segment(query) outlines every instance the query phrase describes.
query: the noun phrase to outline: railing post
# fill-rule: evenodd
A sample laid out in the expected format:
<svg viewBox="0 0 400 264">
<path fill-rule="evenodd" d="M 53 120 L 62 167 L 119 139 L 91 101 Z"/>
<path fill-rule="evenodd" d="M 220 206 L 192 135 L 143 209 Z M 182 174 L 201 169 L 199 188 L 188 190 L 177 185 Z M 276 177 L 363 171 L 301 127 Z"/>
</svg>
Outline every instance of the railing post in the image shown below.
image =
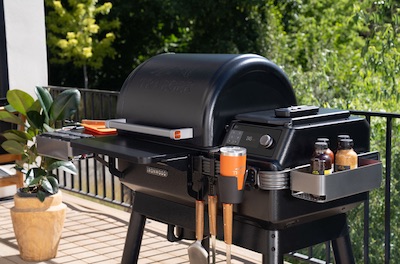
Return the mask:
<svg viewBox="0 0 400 264">
<path fill-rule="evenodd" d="M 391 168 L 392 146 L 392 117 L 387 117 L 386 130 L 386 151 L 385 186 L 385 263 L 390 263 L 390 237 L 391 231 L 390 218 L 391 210 L 390 206 L 391 192 Z"/>
</svg>

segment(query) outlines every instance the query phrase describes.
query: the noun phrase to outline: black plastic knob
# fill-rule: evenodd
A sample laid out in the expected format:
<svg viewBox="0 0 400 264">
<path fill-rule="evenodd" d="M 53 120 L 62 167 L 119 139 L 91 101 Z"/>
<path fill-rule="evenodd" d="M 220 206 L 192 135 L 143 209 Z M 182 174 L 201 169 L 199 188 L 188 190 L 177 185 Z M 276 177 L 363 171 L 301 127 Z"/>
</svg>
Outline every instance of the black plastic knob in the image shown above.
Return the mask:
<svg viewBox="0 0 400 264">
<path fill-rule="evenodd" d="M 260 141 L 260 143 L 263 147 L 268 148 L 272 147 L 272 146 L 274 142 L 273 138 L 270 135 L 266 134 L 261 137 L 259 143 Z"/>
</svg>

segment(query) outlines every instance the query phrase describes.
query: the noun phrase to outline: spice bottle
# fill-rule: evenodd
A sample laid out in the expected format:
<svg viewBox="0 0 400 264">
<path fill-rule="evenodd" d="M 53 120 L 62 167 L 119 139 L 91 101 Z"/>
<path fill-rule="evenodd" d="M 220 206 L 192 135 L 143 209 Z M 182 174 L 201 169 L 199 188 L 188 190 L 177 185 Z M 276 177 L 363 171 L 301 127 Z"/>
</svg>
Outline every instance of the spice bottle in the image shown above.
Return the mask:
<svg viewBox="0 0 400 264">
<path fill-rule="evenodd" d="M 334 155 L 335 155 L 331 149 L 329 148 L 330 140 L 327 138 L 317 138 L 317 142 L 323 142 L 327 143 L 327 147 L 328 146 L 326 150 L 326 154 L 328 154 L 331 159 L 332 166 L 333 168 L 334 160 Z"/>
<path fill-rule="evenodd" d="M 315 148 L 311 161 L 311 172 L 312 174 L 323 175 L 331 174 L 332 172 L 332 162 L 330 157 L 326 152 L 328 146 L 326 142 L 315 142 L 314 148 Z"/>
<path fill-rule="evenodd" d="M 345 139 L 341 139 L 339 142 L 338 151 L 336 152 L 335 159 L 335 171 L 340 171 L 353 169 L 358 167 L 358 158 L 357 154 L 353 149 L 353 140 L 349 138 Z"/>
</svg>

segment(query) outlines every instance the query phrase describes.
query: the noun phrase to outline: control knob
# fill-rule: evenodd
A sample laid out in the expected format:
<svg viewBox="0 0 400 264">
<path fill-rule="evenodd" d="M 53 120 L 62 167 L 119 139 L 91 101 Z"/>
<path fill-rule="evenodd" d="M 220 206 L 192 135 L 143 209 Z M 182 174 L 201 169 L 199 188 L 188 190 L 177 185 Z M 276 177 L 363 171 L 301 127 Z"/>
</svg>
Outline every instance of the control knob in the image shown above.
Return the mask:
<svg viewBox="0 0 400 264">
<path fill-rule="evenodd" d="M 262 136 L 259 141 L 262 146 L 266 148 L 268 148 L 272 147 L 272 146 L 274 142 L 273 138 L 270 135 L 266 134 Z"/>
</svg>

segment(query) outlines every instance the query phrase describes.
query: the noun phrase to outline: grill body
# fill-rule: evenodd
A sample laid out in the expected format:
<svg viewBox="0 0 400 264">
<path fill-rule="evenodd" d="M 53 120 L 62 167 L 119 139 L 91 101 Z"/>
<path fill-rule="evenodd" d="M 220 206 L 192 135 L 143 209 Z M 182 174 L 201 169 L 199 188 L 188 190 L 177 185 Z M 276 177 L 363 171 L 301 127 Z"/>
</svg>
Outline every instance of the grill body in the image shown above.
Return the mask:
<svg viewBox="0 0 400 264">
<path fill-rule="evenodd" d="M 248 173 L 242 202 L 234 207 L 234 225 L 233 244 L 263 253 L 263 263 L 283 263 L 283 254 L 328 240 L 332 240 L 336 260 L 353 263 L 345 213 L 367 199 L 368 192 L 364 191 L 322 203 L 311 202 L 293 197 L 290 188 L 290 171 L 309 163 L 313 150 L 313 144 L 318 137 L 330 138 L 331 148 L 335 150 L 337 135 L 345 133 L 353 138 L 358 153 L 369 152 L 369 126 L 365 119 L 351 116 L 348 111 L 333 109 L 318 109 L 293 116 L 279 116 L 275 109 L 286 109 L 297 104 L 291 85 L 283 71 L 270 61 L 258 55 L 204 54 L 163 54 L 152 58 L 135 69 L 124 83 L 118 101 L 117 114 L 128 123 L 146 127 L 146 131 L 190 128 L 193 132 L 193 137 L 181 140 L 135 131 L 118 130 L 118 135 L 72 141 L 71 145 L 75 148 L 110 156 L 110 170 L 120 177 L 121 182 L 136 193 L 124 252 L 123 263 L 134 263 L 139 254 L 140 242 L 146 217 L 169 224 L 168 240 L 173 241 L 185 238 L 194 239 L 195 222 L 194 211 L 195 200 L 206 200 L 206 196 L 218 189 L 219 159 L 219 147 L 230 145 L 241 146 L 247 148 L 247 165 Z M 221 210 L 219 210 L 217 238 L 223 239 Z M 269 144 L 265 144 L 265 138 L 269 139 Z"/>
</svg>

